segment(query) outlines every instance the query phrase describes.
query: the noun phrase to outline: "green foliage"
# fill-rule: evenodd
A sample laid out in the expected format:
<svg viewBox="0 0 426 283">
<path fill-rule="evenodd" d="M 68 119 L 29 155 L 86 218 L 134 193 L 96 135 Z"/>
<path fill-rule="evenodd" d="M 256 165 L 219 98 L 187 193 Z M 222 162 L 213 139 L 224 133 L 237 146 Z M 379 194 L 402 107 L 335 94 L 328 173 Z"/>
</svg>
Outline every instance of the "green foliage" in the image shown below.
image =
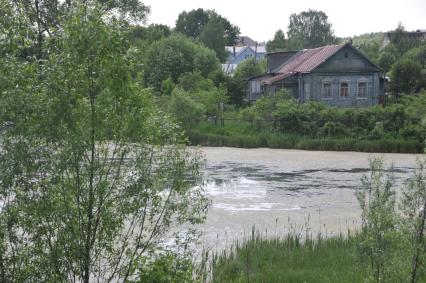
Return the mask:
<svg viewBox="0 0 426 283">
<path fill-rule="evenodd" d="M 137 283 L 170 283 L 193 282 L 192 274 L 193 270 L 193 266 L 191 260 L 186 257 L 183 257 L 171 251 L 166 251 L 155 256 L 154 260 L 150 257 L 143 257 L 139 259 L 135 265 L 135 267 L 141 274 L 137 280 L 131 280 L 128 282 Z"/>
<path fill-rule="evenodd" d="M 234 45 L 240 33 L 239 28 L 236 26 L 231 24 L 227 19 L 222 16 L 218 14 L 213 10 L 204 10 L 200 8 L 198 9 L 189 11 L 189 12 L 184 11 L 179 14 L 176 24 L 175 31 L 183 34 L 194 39 L 198 39 L 202 32 L 205 27 L 212 18 L 216 18 L 215 23 L 220 25 L 223 30 L 220 36 L 223 36 L 226 45 Z M 211 29 L 215 29 L 212 26 Z"/>
<path fill-rule="evenodd" d="M 237 68 L 233 76 L 224 78 L 224 85 L 227 89 L 229 95 L 230 103 L 238 107 L 243 106 L 243 101 L 246 95 L 247 83 L 247 79 L 254 76 L 262 74 L 266 71 L 266 67 L 263 61 L 259 61 L 252 58 L 240 63 Z"/>
<path fill-rule="evenodd" d="M 150 8 L 139 1 L 135 0 L 97 0 L 79 1 L 41 0 L 33 1 L 21 0 L 15 1 L 2 1 L 1 14 L 7 17 L 12 15 L 5 11 L 13 11 L 16 21 L 21 23 L 15 27 L 21 32 L 25 32 L 25 36 L 20 38 L 26 38 L 25 47 L 20 50 L 22 58 L 33 57 L 40 59 L 45 59 L 51 48 L 55 48 L 54 38 L 59 32 L 67 21 L 74 10 L 83 4 L 89 9 L 97 8 L 104 17 L 108 17 L 112 20 L 118 20 L 126 25 L 132 22 L 139 22 L 144 23 L 147 17 L 150 12 Z"/>
<path fill-rule="evenodd" d="M 201 90 L 194 93 L 194 99 L 200 102 L 205 106 L 207 115 L 215 120 L 215 123 L 217 123 L 219 119 L 223 119 L 224 107 L 228 100 L 228 96 L 225 88 L 221 87 L 219 88 L 215 88 L 208 90 Z"/>
<path fill-rule="evenodd" d="M 392 65 L 396 62 L 397 58 L 392 52 L 384 51 L 379 55 L 378 60 L 378 64 L 382 69 L 386 74 L 391 69 Z"/>
<path fill-rule="evenodd" d="M 246 80 L 251 77 L 265 73 L 266 70 L 264 68 L 261 63 L 253 58 L 251 58 L 240 63 L 237 68 L 234 74 L 234 77 L 238 79 L 243 80 L 246 84 Z"/>
<path fill-rule="evenodd" d="M 335 43 L 336 40 L 333 34 L 333 32 L 327 16 L 323 11 L 311 10 L 301 12 L 298 14 L 291 14 L 289 20 L 288 33 L 288 44 L 290 49 L 297 50 L 305 48 L 312 48 Z"/>
<path fill-rule="evenodd" d="M 169 26 L 158 24 L 152 24 L 147 27 L 141 26 L 136 26 L 130 27 L 128 32 L 129 36 L 129 40 L 135 44 L 139 41 L 143 41 L 144 42 L 148 45 L 154 42 L 163 38 L 171 36 L 172 32 Z"/>
<path fill-rule="evenodd" d="M 362 228 L 360 246 L 361 251 L 365 257 L 369 258 L 370 266 L 371 278 L 373 282 L 386 282 L 397 279 L 393 276 L 401 276 L 398 281 L 403 280 L 402 270 L 398 270 L 400 266 L 395 264 L 396 258 L 394 251 L 391 247 L 401 242 L 400 236 L 396 231 L 397 220 L 395 210 L 395 192 L 393 187 L 394 181 L 391 173 L 386 174 L 383 167 L 383 160 L 378 158 L 370 160 L 370 164 L 371 176 L 364 175 L 362 181 L 362 187 L 357 191 L 357 196 L 362 212 Z"/>
<path fill-rule="evenodd" d="M 179 87 L 186 91 L 195 92 L 201 90 L 207 91 L 213 89 L 214 87 L 213 81 L 207 78 L 208 79 L 202 77 L 201 73 L 196 71 L 197 72 L 183 74 L 179 79 Z"/>
<path fill-rule="evenodd" d="M 196 39 L 200 34 L 203 28 L 209 21 L 209 16 L 208 11 L 204 11 L 204 10 L 200 8 L 198 9 L 189 11 L 189 12 L 184 11 L 180 13 L 176 22 L 175 31 L 183 34 L 189 37 Z"/>
<path fill-rule="evenodd" d="M 0 99 L 0 125 L 8 122 L 14 125 L 2 133 L 2 149 L 0 153 L 0 202 L 2 206 L 0 213 L 0 282 L 63 282 L 70 281 L 89 282 L 95 278 L 99 281 L 126 281 L 140 272 L 132 266 L 141 257 L 146 257 L 156 251 L 160 242 L 172 225 L 202 223 L 208 204 L 201 185 L 202 157 L 180 145 L 186 141 L 177 125 L 156 107 L 151 91 L 141 88 L 133 67 L 137 64 L 129 54 L 129 44 L 122 30 L 122 21 L 111 19 L 105 20 L 103 8 L 79 5 L 72 9 L 63 25 L 54 38 L 55 46 L 46 56 L 44 62 L 32 61 L 25 62 L 9 56 L 0 58 L 4 76 L 9 82 L 1 86 Z"/>
<path fill-rule="evenodd" d="M 165 95 L 171 95 L 172 92 L 175 87 L 175 85 L 171 77 L 168 78 L 162 82 L 161 89 L 161 93 Z"/>
<path fill-rule="evenodd" d="M 225 49 L 225 36 L 224 38 L 225 29 L 220 18 L 214 15 L 210 17 L 208 22 L 205 26 L 199 36 L 200 41 L 207 47 L 215 51 L 216 55 L 221 62 L 225 62 L 228 55 Z"/>
<path fill-rule="evenodd" d="M 286 51 L 287 49 L 287 44 L 284 33 L 280 28 L 275 34 L 273 40 L 268 41 L 266 45 L 266 48 L 268 52 Z"/>
<path fill-rule="evenodd" d="M 199 122 L 203 120 L 205 113 L 205 108 L 203 104 L 196 102 L 191 98 L 189 93 L 179 89 L 175 89 L 170 99 L 169 106 L 169 112 L 175 116 L 177 120 L 183 127 L 187 132 L 191 131 Z"/>
<path fill-rule="evenodd" d="M 214 52 L 182 36 L 174 35 L 173 36 L 154 42 L 149 48 L 146 53 L 144 69 L 144 79 L 148 86 L 152 86 L 157 91 L 161 89 L 162 82 L 170 77 L 174 83 L 177 83 L 179 78 L 182 74 L 198 70 L 205 74 L 215 71 L 219 67 L 219 63 L 215 57 Z"/>
<path fill-rule="evenodd" d="M 375 282 L 422 282 L 421 278 L 425 278 L 426 265 L 423 260 L 426 256 L 425 243 L 426 204 L 425 165 L 426 161 L 418 160 L 416 170 L 413 177 L 405 187 L 399 205 L 399 211 L 397 209 L 394 185 L 394 179 L 391 173 L 384 173 L 387 171 L 392 172 L 392 168 L 385 170 L 382 158 L 375 158 L 370 161 L 370 175 L 362 178 L 362 186 L 356 194 L 362 210 L 362 228 L 359 245 L 361 257 L 368 258 L 369 266 L 369 274 L 368 281 Z"/>
<path fill-rule="evenodd" d="M 360 36 L 355 36 L 349 40 L 352 40 L 352 45 L 365 54 L 372 62 L 377 63 L 378 63 L 378 61 L 380 50 L 380 46 L 383 40 L 384 34 L 381 32 L 372 32 L 374 33 L 370 33 L 359 35 Z"/>
<path fill-rule="evenodd" d="M 256 101 L 254 105 L 235 111 L 224 112 L 226 132 L 217 131 L 212 128 L 197 127 L 197 140 L 191 140 L 193 144 L 202 144 L 217 145 L 214 140 L 219 141 L 221 145 L 233 146 L 233 142 L 227 137 L 232 135 L 248 137 L 256 135 L 257 146 L 265 146 L 283 148 L 294 148 L 312 150 L 336 150 L 376 152 L 397 152 L 418 153 L 424 152 L 426 135 L 426 98 L 425 93 L 404 97 L 396 102 L 385 107 L 379 106 L 358 109 L 329 107 L 317 102 L 299 103 L 284 91 L 277 93 L 273 96 L 265 96 Z M 215 137 L 208 135 L 215 133 Z"/>
<path fill-rule="evenodd" d="M 400 207 L 402 214 L 401 224 L 403 233 L 408 237 L 409 247 L 411 261 L 410 276 L 411 282 L 416 282 L 421 278 L 422 274 L 426 274 L 426 203 L 426 159 L 422 160 L 418 159 L 416 169 L 413 177 L 403 191 L 403 195 L 401 200 Z"/>
<path fill-rule="evenodd" d="M 423 69 L 426 68 L 426 44 L 424 44 L 409 50 L 404 56 L 405 58 L 410 59 L 417 63 L 421 65 Z"/>
<path fill-rule="evenodd" d="M 415 92 L 419 91 L 422 84 L 423 76 L 422 78 L 421 67 L 418 63 L 408 59 L 403 59 L 405 60 L 400 60 L 395 63 L 392 67 L 391 72 L 391 88 L 393 92 L 398 94 L 402 93 L 406 93 L 406 94 Z"/>
<path fill-rule="evenodd" d="M 241 76 L 237 76 L 233 75 L 235 76 L 226 76 L 224 84 L 226 87 L 229 98 L 229 103 L 238 107 L 240 107 L 244 105 L 244 99 L 246 95 L 247 82 L 240 77 Z"/>
<path fill-rule="evenodd" d="M 330 282 L 362 282 L 366 275 L 365 271 L 366 263 L 357 260 L 356 237 L 347 238 L 341 237 L 336 237 L 314 240 L 309 237 L 305 239 L 294 233 L 280 238 L 266 239 L 256 235 L 243 243 L 235 243 L 232 250 L 221 253 L 214 257 L 213 266 L 213 282 Z"/>
<path fill-rule="evenodd" d="M 213 72 L 215 72 L 219 70 L 219 66 L 217 57 L 216 57 L 215 53 L 208 49 L 204 48 L 200 48 L 195 52 L 194 57 L 194 66 L 195 70 L 199 71 L 204 78 L 206 78 Z"/>
<path fill-rule="evenodd" d="M 399 57 L 400 56 L 407 52 L 409 50 L 421 44 L 421 42 L 417 40 L 413 39 L 410 38 L 407 34 L 405 28 L 402 24 L 403 23 L 398 23 L 398 25 L 396 29 L 389 34 L 391 43 L 395 46 L 395 47 L 398 52 Z"/>
</svg>

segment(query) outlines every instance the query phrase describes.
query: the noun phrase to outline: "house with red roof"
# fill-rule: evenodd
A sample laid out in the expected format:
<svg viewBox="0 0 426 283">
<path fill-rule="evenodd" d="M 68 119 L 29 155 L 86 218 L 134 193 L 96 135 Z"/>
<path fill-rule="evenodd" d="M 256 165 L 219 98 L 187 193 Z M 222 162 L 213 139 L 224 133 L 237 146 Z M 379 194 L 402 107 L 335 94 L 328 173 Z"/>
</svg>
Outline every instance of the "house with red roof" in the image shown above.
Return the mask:
<svg viewBox="0 0 426 283">
<path fill-rule="evenodd" d="M 272 95 L 276 92 L 285 89 L 294 97 L 301 102 L 312 101 L 319 101 L 331 106 L 346 107 L 362 107 L 375 105 L 383 101 L 384 89 L 384 78 L 381 69 L 369 60 L 366 56 L 349 43 L 338 45 L 329 45 L 316 48 L 297 51 L 271 53 L 267 54 L 268 68 L 266 74 L 254 77 L 248 79 L 247 101 L 253 102 L 264 95 Z"/>
</svg>

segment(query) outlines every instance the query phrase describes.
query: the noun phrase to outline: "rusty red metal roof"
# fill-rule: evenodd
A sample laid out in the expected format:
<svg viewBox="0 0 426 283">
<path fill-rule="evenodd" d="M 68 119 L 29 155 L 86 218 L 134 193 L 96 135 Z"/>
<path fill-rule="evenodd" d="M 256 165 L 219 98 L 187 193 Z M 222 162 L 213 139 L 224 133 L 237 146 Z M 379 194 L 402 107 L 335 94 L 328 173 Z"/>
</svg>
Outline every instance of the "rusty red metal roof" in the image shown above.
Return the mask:
<svg viewBox="0 0 426 283">
<path fill-rule="evenodd" d="M 275 76 L 264 79 L 261 80 L 261 83 L 264 84 L 269 85 L 277 81 L 279 81 L 288 77 L 292 76 L 295 73 L 286 73 L 284 74 L 279 74 Z"/>
<path fill-rule="evenodd" d="M 281 74 L 294 73 L 309 73 L 317 67 L 328 59 L 346 45 L 328 45 L 312 49 L 308 49 L 302 50 L 296 53 L 292 58 L 279 68 L 276 72 Z"/>
</svg>

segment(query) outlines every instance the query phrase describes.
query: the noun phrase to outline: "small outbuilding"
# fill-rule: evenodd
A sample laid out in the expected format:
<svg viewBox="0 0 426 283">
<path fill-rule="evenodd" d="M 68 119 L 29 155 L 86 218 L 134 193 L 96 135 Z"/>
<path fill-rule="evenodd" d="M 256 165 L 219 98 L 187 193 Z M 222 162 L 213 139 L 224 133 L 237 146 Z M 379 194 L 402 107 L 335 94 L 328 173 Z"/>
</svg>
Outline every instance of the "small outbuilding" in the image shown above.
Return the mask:
<svg viewBox="0 0 426 283">
<path fill-rule="evenodd" d="M 250 78 L 248 82 L 248 88 L 247 101 L 252 102 L 265 95 L 271 95 L 282 89 L 287 89 L 289 93 L 301 102 L 310 101 L 320 101 L 330 106 L 347 107 L 362 107 L 375 105 L 383 101 L 384 89 L 384 78 L 381 69 L 369 60 L 366 56 L 348 43 L 340 45 L 329 45 L 316 48 L 297 51 L 269 53 L 267 55 L 268 68 L 266 74 Z"/>
</svg>

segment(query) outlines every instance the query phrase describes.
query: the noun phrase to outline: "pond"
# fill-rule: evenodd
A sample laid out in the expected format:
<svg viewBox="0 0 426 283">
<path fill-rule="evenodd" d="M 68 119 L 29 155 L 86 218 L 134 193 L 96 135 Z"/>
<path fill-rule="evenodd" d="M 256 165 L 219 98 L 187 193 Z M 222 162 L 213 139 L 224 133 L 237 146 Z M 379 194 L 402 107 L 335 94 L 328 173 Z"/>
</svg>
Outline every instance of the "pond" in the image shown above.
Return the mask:
<svg viewBox="0 0 426 283">
<path fill-rule="evenodd" d="M 306 227 L 315 236 L 319 231 L 323 235 L 342 233 L 346 234 L 348 230 L 358 229 L 360 222 L 360 211 L 355 194 L 356 189 L 360 187 L 361 177 L 369 172 L 369 158 L 375 156 L 383 156 L 386 166 L 393 166 L 396 187 L 400 188 L 414 170 L 416 158 L 422 155 L 406 154 L 374 154 L 354 152 L 336 152 L 271 149 L 246 149 L 219 147 L 202 147 L 202 151 L 207 159 L 207 166 L 205 171 L 207 193 L 212 202 L 206 221 L 201 228 L 203 232 L 202 243 L 213 249 L 229 247 L 237 239 L 242 239 L 250 235 L 253 227 L 265 236 L 282 235 L 290 231 L 306 232 Z"/>
</svg>

